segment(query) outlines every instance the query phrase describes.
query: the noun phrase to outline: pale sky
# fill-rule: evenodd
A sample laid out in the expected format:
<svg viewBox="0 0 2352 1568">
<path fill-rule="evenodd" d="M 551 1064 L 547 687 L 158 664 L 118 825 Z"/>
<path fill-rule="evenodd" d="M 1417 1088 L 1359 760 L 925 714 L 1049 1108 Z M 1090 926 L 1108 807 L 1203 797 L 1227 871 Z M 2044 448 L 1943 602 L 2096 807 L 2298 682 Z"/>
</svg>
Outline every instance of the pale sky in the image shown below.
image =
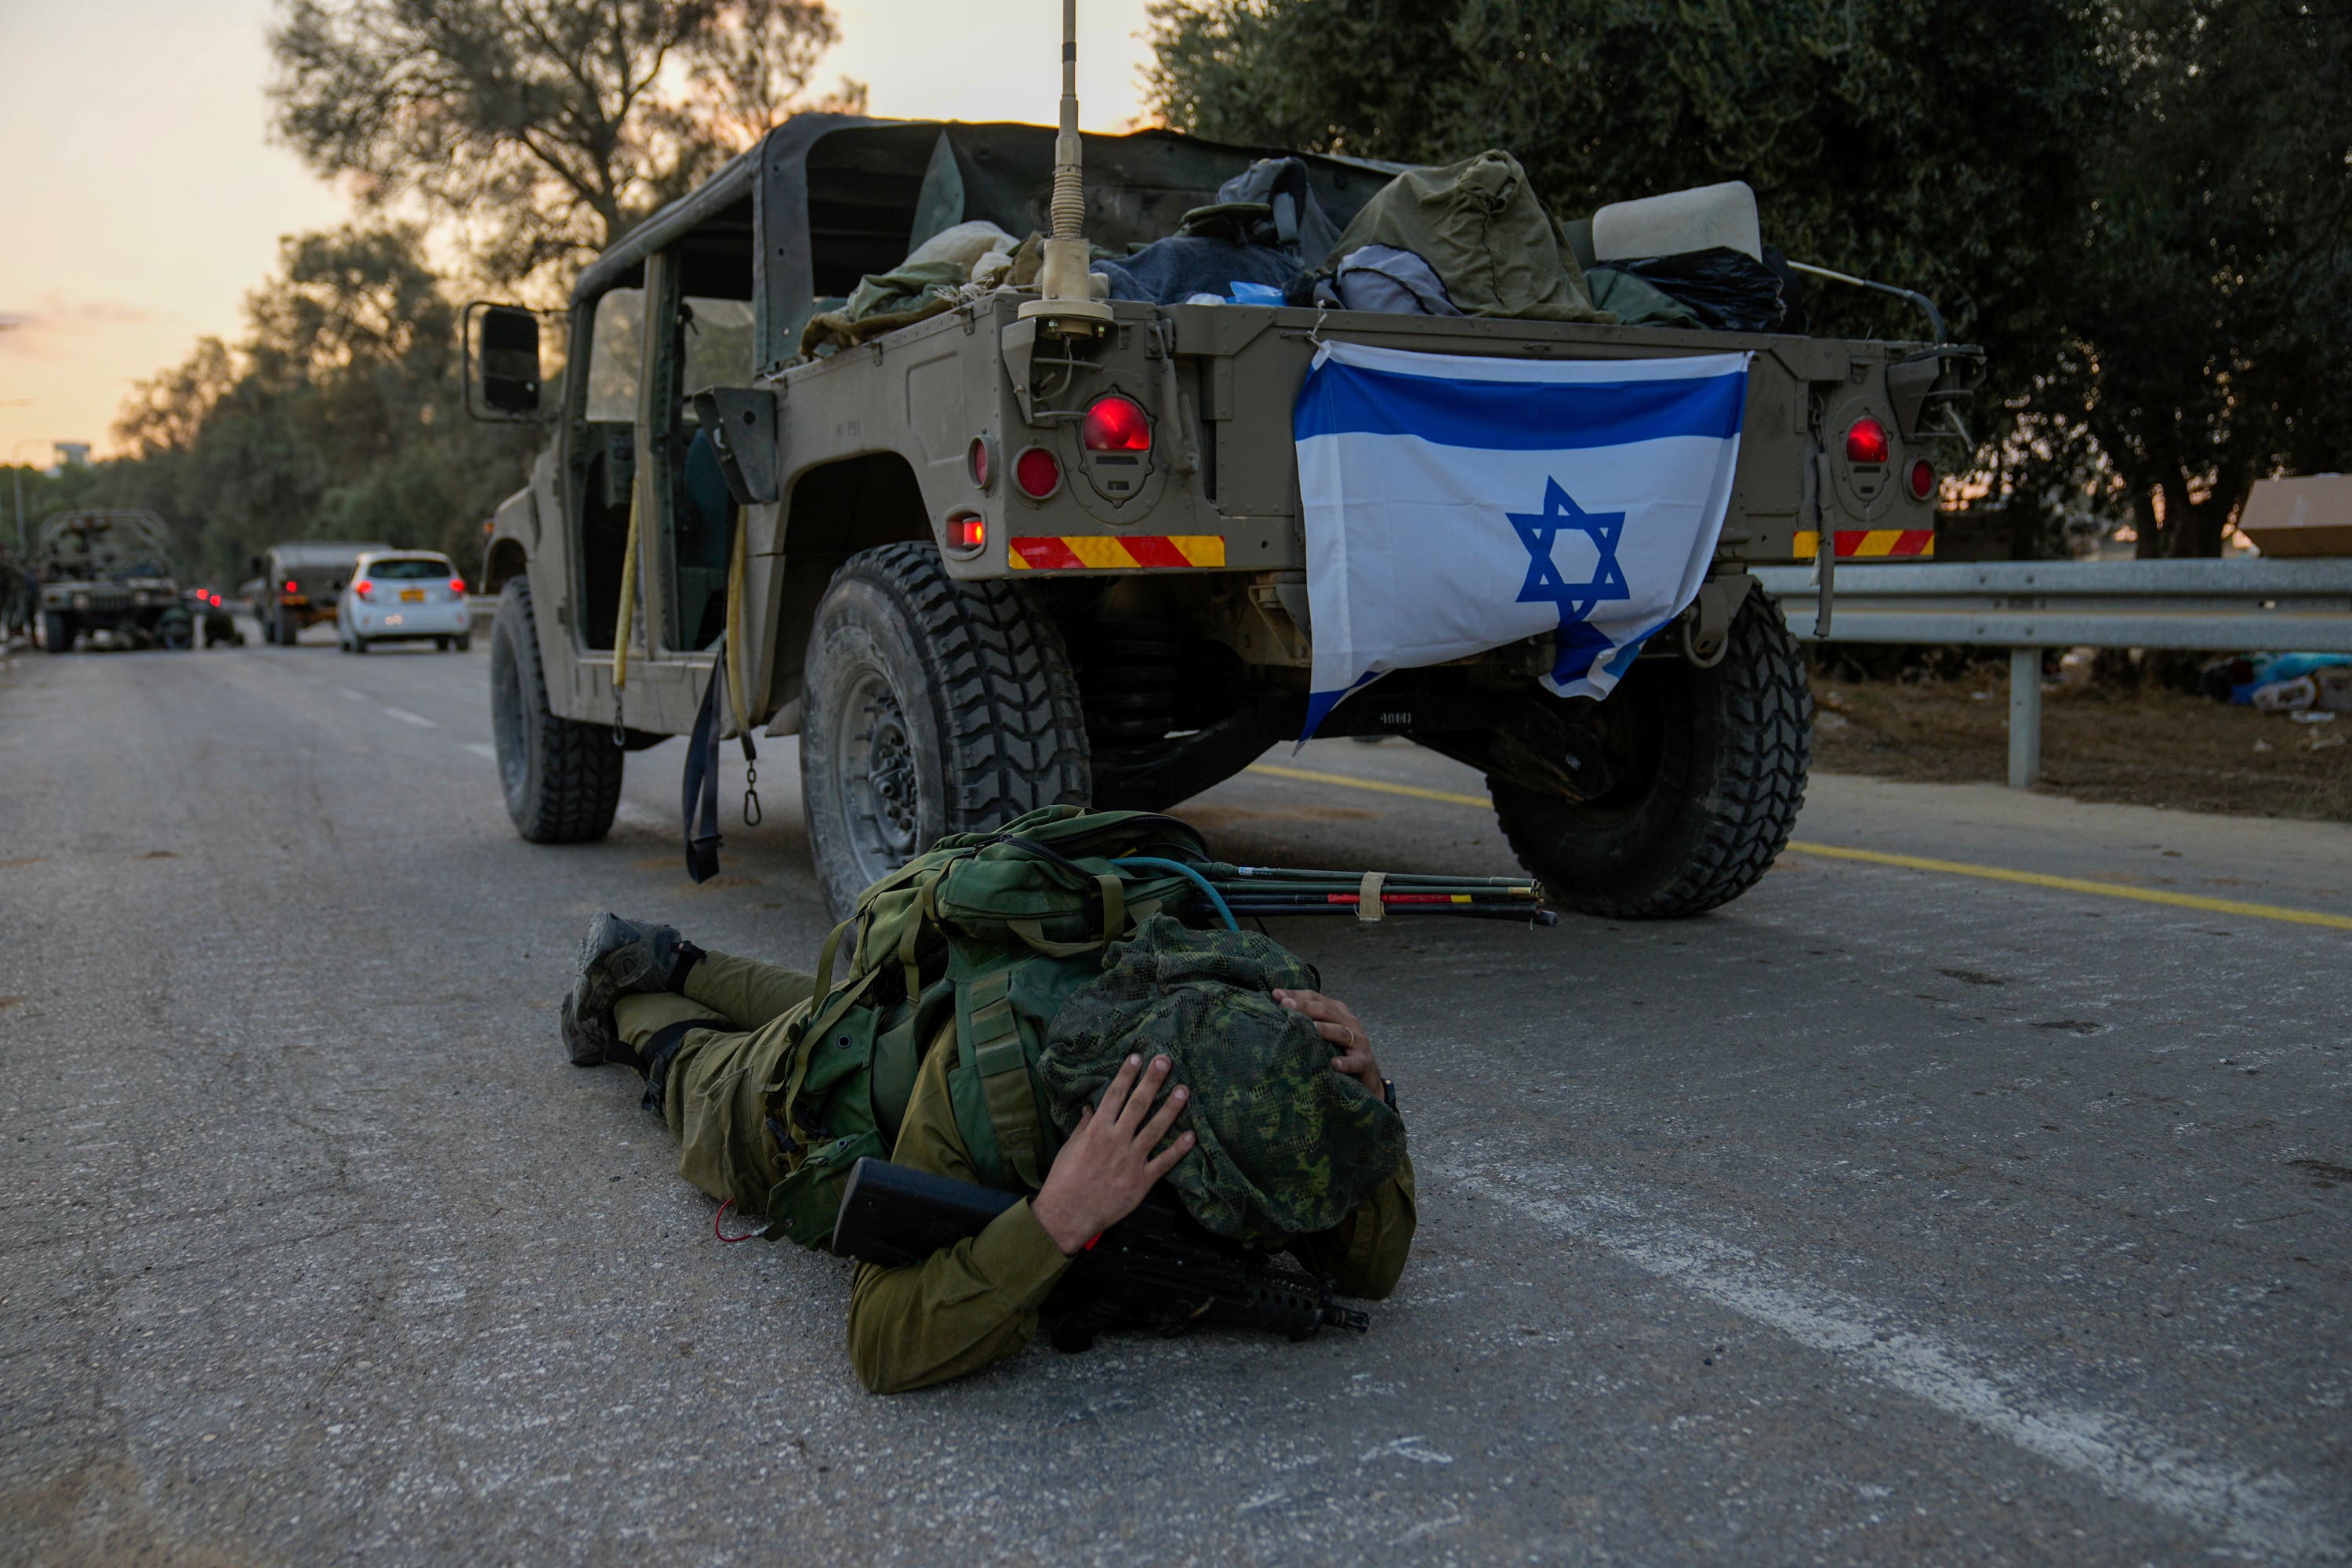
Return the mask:
<svg viewBox="0 0 2352 1568">
<path fill-rule="evenodd" d="M 0 322 L 15 326 L 0 332 L 0 461 L 48 461 L 51 440 L 89 441 L 106 453 L 116 410 L 134 382 L 184 358 L 199 335 L 238 336 L 242 297 L 273 270 L 279 236 L 341 222 L 349 204 L 267 139 L 265 33 L 272 0 L 111 0 L 103 6 L 55 0 L 0 0 Z M 1052 0 L 832 0 L 845 40 L 819 69 L 822 87 L 845 75 L 869 84 L 871 111 L 889 117 L 1052 121 L 1058 92 L 1059 5 Z M 1080 94 L 1087 129 L 1123 130 L 1139 115 L 1147 0 L 1081 0 Z"/>
</svg>

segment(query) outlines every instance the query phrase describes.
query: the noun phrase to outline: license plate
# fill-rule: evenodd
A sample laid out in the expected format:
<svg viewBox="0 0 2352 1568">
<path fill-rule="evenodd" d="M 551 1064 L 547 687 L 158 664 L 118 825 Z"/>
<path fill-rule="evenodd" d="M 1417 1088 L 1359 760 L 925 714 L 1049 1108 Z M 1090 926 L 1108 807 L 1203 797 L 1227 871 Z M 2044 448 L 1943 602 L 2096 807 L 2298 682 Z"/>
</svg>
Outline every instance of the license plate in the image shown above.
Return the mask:
<svg viewBox="0 0 2352 1568">
<path fill-rule="evenodd" d="M 400 598 L 402 603 L 423 603 L 426 595 L 422 589 L 409 589 L 401 591 Z"/>
</svg>

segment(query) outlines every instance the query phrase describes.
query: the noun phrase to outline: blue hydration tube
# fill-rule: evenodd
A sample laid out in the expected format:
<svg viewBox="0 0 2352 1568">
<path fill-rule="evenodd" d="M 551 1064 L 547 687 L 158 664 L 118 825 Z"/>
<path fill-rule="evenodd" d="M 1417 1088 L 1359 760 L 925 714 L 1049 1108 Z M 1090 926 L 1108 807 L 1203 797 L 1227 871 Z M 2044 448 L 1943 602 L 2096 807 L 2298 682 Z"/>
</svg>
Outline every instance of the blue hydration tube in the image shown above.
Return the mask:
<svg viewBox="0 0 2352 1568">
<path fill-rule="evenodd" d="M 1217 889 L 1192 868 L 1170 859 L 1148 857 L 1122 857 L 1113 863 L 1119 867 L 1147 867 L 1174 872 L 1188 879 L 1201 889 L 1228 929 L 1238 931 L 1238 924 L 1229 907 Z"/>
</svg>

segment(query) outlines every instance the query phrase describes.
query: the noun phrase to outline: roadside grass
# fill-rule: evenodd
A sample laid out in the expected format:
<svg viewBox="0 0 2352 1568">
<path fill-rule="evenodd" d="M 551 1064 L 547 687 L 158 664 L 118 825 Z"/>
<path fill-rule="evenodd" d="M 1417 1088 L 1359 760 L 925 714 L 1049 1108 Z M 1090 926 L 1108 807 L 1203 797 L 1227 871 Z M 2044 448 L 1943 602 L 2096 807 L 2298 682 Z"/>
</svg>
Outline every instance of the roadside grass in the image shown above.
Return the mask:
<svg viewBox="0 0 2352 1568">
<path fill-rule="evenodd" d="M 2315 724 L 2155 688 L 2125 692 L 2070 683 L 2043 690 L 2042 788 L 2071 798 L 2260 816 L 2352 822 L 2352 713 Z M 1824 771 L 1924 782 L 2000 782 L 2007 777 L 2007 671 L 1983 666 L 1970 675 L 1943 680 L 1830 679 L 1816 674 L 1815 765 Z"/>
</svg>

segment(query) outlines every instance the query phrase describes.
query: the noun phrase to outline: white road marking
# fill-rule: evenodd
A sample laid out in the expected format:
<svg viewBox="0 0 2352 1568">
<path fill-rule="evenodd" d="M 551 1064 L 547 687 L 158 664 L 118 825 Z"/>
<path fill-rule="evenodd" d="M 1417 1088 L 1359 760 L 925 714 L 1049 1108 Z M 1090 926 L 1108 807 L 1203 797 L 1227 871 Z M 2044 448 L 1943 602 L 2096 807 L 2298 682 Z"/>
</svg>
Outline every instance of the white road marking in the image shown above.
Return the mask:
<svg viewBox="0 0 2352 1568">
<path fill-rule="evenodd" d="M 1634 1265 L 1818 1351 L 1844 1357 L 1892 1386 L 2086 1479 L 2113 1495 L 2167 1511 L 2251 1552 L 2295 1560 L 2341 1557 L 2347 1545 L 2339 1527 L 2307 1509 L 2287 1479 L 2202 1461 L 2177 1440 L 2141 1420 L 2042 1394 L 2029 1377 L 1980 1350 L 1906 1327 L 1885 1310 L 1790 1274 L 1749 1251 L 1673 1221 L 1646 1216 L 1633 1204 L 1601 1191 L 1557 1197 L 1527 1191 L 1501 1172 L 1440 1167 L 1453 1183 L 1544 1224 L 1596 1243 Z"/>
<path fill-rule="evenodd" d="M 400 708 L 386 706 L 380 710 L 386 715 L 421 729 L 436 729 L 440 727 L 436 722 L 422 716 Z"/>
<path fill-rule="evenodd" d="M 335 689 L 338 695 L 349 700 L 364 702 L 369 699 L 362 693 L 348 687 L 340 686 Z"/>
<path fill-rule="evenodd" d="M 667 830 L 677 825 L 666 815 L 625 799 L 616 805 L 615 820 L 632 825 Z"/>
<path fill-rule="evenodd" d="M 497 753 L 494 746 L 488 742 L 467 742 L 463 745 L 464 750 L 486 760 L 497 761 Z"/>
</svg>

